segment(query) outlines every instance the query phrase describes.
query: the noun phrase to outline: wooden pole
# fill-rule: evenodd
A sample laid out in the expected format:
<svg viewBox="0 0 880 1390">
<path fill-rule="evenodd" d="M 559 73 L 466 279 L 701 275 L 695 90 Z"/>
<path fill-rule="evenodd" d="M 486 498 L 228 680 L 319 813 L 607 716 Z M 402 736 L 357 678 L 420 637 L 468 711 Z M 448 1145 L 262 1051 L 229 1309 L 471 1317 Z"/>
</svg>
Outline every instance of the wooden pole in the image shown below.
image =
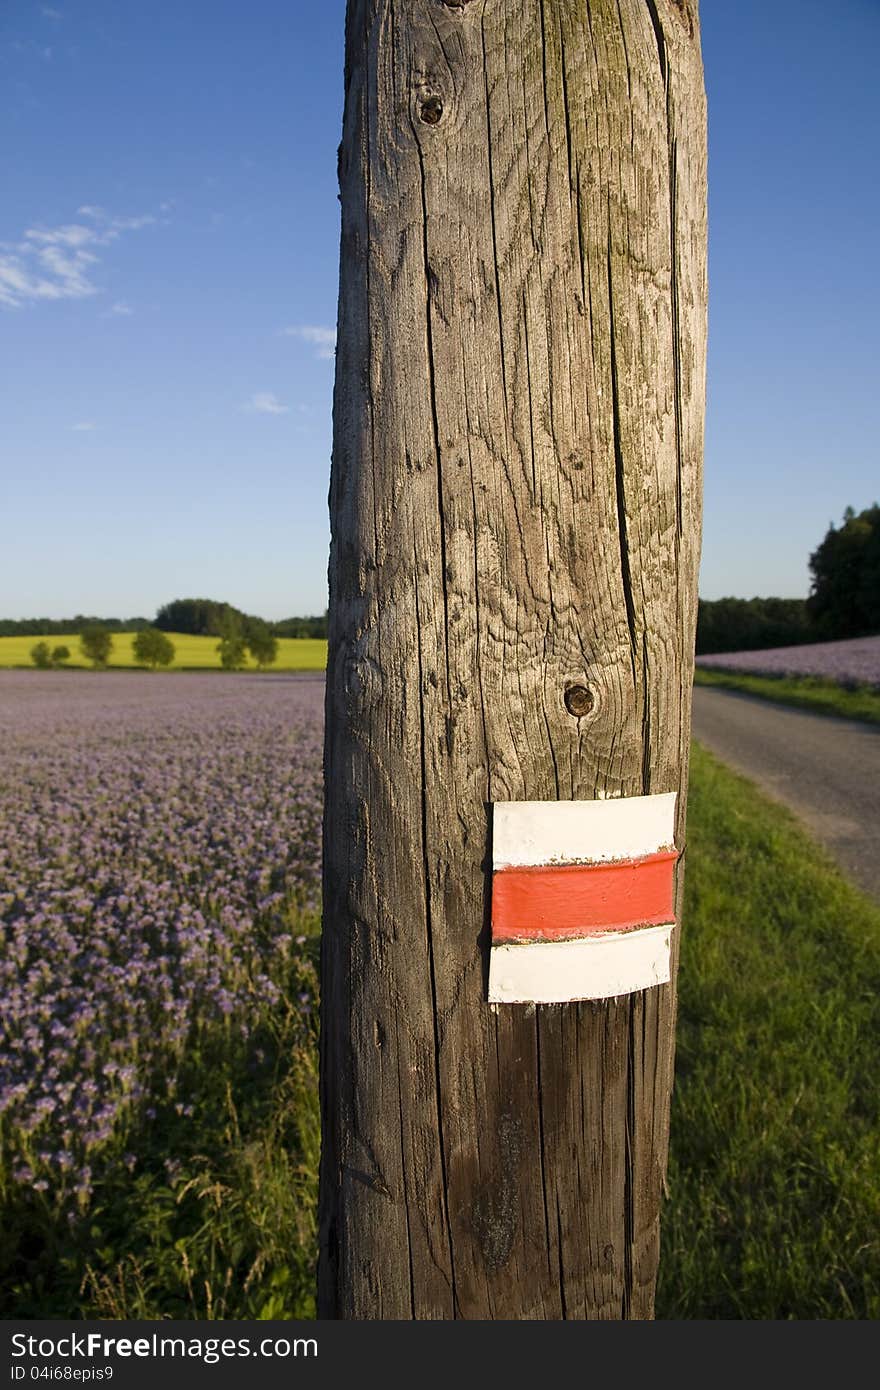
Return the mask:
<svg viewBox="0 0 880 1390">
<path fill-rule="evenodd" d="M 331 493 L 330 640 L 327 693 L 322 1052 L 320 1316 L 377 1319 L 645 1318 L 652 1316 L 672 1074 L 674 983 L 597 1003 L 487 1004 L 492 804 L 679 793 L 676 845 L 682 849 L 699 545 L 706 313 L 705 107 L 695 0 L 348 0 L 345 117 L 340 159 L 342 246 Z"/>
</svg>

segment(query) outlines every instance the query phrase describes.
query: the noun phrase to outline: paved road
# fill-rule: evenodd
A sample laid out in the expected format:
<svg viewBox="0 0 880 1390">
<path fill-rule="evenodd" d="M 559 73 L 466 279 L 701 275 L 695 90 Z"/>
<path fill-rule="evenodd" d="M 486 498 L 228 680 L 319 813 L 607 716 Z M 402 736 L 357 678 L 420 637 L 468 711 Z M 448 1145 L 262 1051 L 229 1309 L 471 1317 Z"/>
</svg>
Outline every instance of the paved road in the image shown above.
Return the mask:
<svg viewBox="0 0 880 1390">
<path fill-rule="evenodd" d="M 694 689 L 693 734 L 727 764 L 756 781 L 766 792 L 784 802 L 805 821 L 817 838 L 827 846 L 847 875 L 880 902 L 880 727 L 813 714 L 733 692 L 698 687 Z"/>
</svg>

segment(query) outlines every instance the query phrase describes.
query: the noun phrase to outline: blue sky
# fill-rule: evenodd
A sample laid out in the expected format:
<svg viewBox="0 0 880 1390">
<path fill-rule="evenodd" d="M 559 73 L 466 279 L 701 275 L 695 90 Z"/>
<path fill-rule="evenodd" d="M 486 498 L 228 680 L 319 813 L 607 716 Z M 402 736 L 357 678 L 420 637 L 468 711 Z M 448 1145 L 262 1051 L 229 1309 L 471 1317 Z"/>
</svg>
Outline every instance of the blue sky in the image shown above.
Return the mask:
<svg viewBox="0 0 880 1390">
<path fill-rule="evenodd" d="M 4 197 L 0 218 L 0 370 L 3 386 L 1 616 L 152 615 L 160 603 L 189 594 L 223 598 L 268 617 L 321 611 L 326 603 L 327 511 L 338 256 L 336 152 L 341 126 L 343 1 L 134 0 L 3 0 L 0 4 L 0 124 Z M 879 0 L 737 0 L 702 0 L 703 45 L 710 113 L 710 341 L 702 595 L 806 594 L 808 555 L 846 506 L 867 507 L 880 493 L 876 421 L 880 116 L 876 96 L 880 41 Z"/>
</svg>

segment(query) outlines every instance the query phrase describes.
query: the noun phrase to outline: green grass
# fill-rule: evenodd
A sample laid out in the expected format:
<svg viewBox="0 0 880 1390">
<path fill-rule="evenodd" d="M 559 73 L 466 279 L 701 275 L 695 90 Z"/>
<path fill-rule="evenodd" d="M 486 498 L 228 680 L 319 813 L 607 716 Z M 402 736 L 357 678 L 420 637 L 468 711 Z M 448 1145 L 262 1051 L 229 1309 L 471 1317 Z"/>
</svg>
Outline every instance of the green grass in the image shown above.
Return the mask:
<svg viewBox="0 0 880 1390">
<path fill-rule="evenodd" d="M 866 685 L 848 687 L 833 681 L 816 677 L 760 676 L 737 672 L 726 672 L 697 667 L 695 673 L 695 684 L 699 686 L 716 687 L 734 690 L 820 713 L 849 718 L 871 723 L 880 723 L 880 689 Z"/>
<path fill-rule="evenodd" d="M 49 635 L 0 637 L 0 669 L 24 667 L 34 669 L 30 653 L 35 644 L 45 640 L 51 648 L 61 645 L 67 646 L 70 652 L 70 660 L 64 663 L 65 669 L 90 667 L 91 663 L 81 653 L 78 635 Z M 278 638 L 278 660 L 269 669 L 275 671 L 325 670 L 327 657 L 327 643 L 325 639 L 301 638 Z M 169 670 L 222 670 L 217 649 L 219 639 L 215 637 L 168 633 L 175 647 L 175 659 Z M 113 647 L 108 665 L 113 669 L 146 669 L 136 665 L 132 650 L 133 632 L 112 633 Z M 255 662 L 248 656 L 247 669 L 256 669 Z"/>
<path fill-rule="evenodd" d="M 880 1034 L 880 910 L 850 886 L 788 813 L 695 747 L 688 817 L 686 888 L 668 1199 L 663 1218 L 658 1314 L 667 1318 L 823 1319 L 880 1317 L 880 1091 L 877 1081 Z"/>
</svg>

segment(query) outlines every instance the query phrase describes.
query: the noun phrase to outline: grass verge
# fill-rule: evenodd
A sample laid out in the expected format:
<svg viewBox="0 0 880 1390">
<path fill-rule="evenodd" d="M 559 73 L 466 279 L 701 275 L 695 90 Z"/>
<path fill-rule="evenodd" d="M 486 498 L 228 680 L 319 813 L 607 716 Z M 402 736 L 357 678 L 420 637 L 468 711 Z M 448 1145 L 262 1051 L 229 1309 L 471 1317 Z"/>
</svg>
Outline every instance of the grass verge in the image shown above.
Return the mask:
<svg viewBox="0 0 880 1390">
<path fill-rule="evenodd" d="M 880 723 L 880 690 L 867 685 L 845 686 L 836 682 L 816 677 L 768 676 L 712 670 L 697 666 L 695 673 L 695 685 L 729 689 L 809 710 L 813 712 L 849 718 L 871 723 Z"/>
<path fill-rule="evenodd" d="M 689 806 L 686 887 L 668 1199 L 663 1216 L 658 1316 L 673 1318 L 785 1319 L 876 1318 L 880 1315 L 880 1090 L 876 1084 L 880 1019 L 880 910 L 852 888 L 789 814 L 695 745 Z"/>
</svg>

